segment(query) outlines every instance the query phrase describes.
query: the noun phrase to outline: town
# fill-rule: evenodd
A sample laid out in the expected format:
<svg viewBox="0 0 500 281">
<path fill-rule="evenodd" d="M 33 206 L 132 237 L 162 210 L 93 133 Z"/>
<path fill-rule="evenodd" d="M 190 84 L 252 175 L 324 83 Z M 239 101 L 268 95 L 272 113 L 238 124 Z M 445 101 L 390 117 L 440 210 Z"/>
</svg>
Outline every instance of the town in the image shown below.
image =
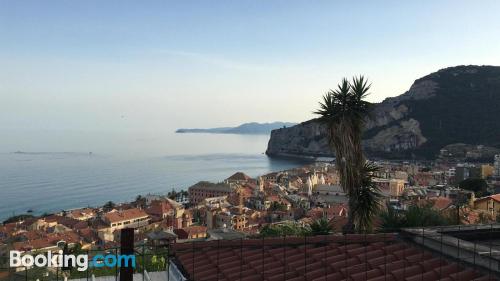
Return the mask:
<svg viewBox="0 0 500 281">
<path fill-rule="evenodd" d="M 348 199 L 339 182 L 339 177 L 334 165 L 326 162 L 317 162 L 300 168 L 270 173 L 253 178 L 240 171 L 217 183 L 201 181 L 180 192 L 172 191 L 164 195 L 139 195 L 134 202 L 116 204 L 110 201 L 102 207 L 74 209 L 39 217 L 21 216 L 9 219 L 0 228 L 0 252 L 5 257 L 9 250 L 27 252 L 56 250 L 62 241 L 70 245 L 79 244 L 82 249 L 109 249 L 119 246 L 120 230 L 124 228 L 134 228 L 136 244 L 156 243 L 160 240 L 174 240 L 179 243 L 187 241 L 265 236 L 265 228 L 287 224 L 306 227 L 321 219 L 327 221 L 332 233 L 341 232 L 348 215 Z M 500 218 L 500 169 L 500 155 L 496 155 L 491 163 L 456 163 L 444 157 L 432 162 L 380 161 L 375 162 L 380 168 L 373 179 L 383 196 L 385 212 L 388 208 L 402 212 L 414 206 L 428 207 L 449 220 L 451 224 L 476 224 L 497 222 Z M 383 229 L 387 224 L 382 218 L 375 221 L 375 229 Z"/>
</svg>

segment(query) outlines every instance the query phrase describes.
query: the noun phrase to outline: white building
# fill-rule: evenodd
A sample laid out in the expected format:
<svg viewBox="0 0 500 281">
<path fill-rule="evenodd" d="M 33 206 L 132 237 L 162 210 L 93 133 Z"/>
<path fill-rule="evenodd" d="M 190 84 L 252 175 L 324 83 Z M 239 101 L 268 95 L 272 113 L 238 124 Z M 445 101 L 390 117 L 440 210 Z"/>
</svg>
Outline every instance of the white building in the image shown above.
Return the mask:
<svg viewBox="0 0 500 281">
<path fill-rule="evenodd" d="M 494 176 L 499 177 L 500 177 L 500 154 L 498 154 L 494 156 Z"/>
</svg>

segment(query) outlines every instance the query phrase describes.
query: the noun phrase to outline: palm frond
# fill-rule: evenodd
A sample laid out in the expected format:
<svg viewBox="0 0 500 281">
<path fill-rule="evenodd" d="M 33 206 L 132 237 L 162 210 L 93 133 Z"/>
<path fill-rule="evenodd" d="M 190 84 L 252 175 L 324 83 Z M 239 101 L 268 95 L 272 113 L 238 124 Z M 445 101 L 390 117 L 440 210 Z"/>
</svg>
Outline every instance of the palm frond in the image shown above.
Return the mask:
<svg viewBox="0 0 500 281">
<path fill-rule="evenodd" d="M 327 219 L 323 218 L 322 218 L 315 221 L 310 225 L 311 233 L 313 235 L 326 235 L 332 232 L 332 227 L 329 223 Z"/>
<path fill-rule="evenodd" d="M 370 232 L 373 225 L 373 217 L 378 214 L 381 208 L 381 200 L 382 196 L 380 190 L 373 181 L 374 174 L 379 168 L 372 162 L 366 161 L 362 169 L 361 176 L 361 185 L 352 195 L 355 199 L 355 205 L 354 209 L 356 216 L 356 225 L 359 232 Z"/>
<path fill-rule="evenodd" d="M 331 149 L 335 152 L 337 169 L 340 175 L 340 181 L 343 189 L 349 196 L 349 225 L 354 225 L 354 222 L 358 223 L 362 229 L 368 229 L 371 225 L 372 214 L 378 209 L 378 191 L 371 181 L 372 168 L 370 165 L 366 166 L 361 143 L 363 126 L 371 108 L 371 104 L 364 100 L 366 97 L 371 86 L 363 76 L 352 78 L 351 82 L 345 78 L 339 83 L 335 89 L 327 92 L 319 104 L 319 109 L 313 113 L 319 114 L 319 120 L 328 126 L 329 142 Z"/>
</svg>

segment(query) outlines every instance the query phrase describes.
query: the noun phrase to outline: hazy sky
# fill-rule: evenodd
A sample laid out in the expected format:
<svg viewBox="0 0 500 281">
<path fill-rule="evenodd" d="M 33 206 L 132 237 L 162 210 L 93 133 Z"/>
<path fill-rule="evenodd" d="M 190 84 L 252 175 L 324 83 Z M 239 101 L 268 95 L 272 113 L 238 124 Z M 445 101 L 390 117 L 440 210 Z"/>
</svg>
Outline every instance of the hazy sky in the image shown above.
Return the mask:
<svg viewBox="0 0 500 281">
<path fill-rule="evenodd" d="M 364 73 L 373 83 L 371 101 L 381 101 L 385 97 L 398 95 L 407 90 L 415 79 L 444 67 L 465 64 L 485 64 L 500 65 L 500 1 L 290 1 L 68 1 L 0 1 L 0 130 L 61 129 L 88 130 L 170 130 L 177 127 L 208 127 L 232 125 L 250 121 L 303 121 L 310 118 L 321 96 L 344 76 Z"/>
</svg>

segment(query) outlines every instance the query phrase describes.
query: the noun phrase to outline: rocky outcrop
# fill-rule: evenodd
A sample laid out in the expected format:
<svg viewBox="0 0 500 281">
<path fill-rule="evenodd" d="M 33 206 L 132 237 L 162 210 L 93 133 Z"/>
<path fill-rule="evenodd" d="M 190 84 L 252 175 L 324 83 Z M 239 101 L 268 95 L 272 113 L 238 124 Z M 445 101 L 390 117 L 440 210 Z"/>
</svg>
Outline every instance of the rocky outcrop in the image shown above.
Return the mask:
<svg viewBox="0 0 500 281">
<path fill-rule="evenodd" d="M 486 66 L 459 66 L 441 70 L 416 80 L 407 92 L 399 96 L 385 99 L 382 103 L 375 104 L 370 118 L 366 120 L 363 145 L 368 155 L 395 158 L 432 158 L 439 154 L 439 150 L 447 144 L 460 142 L 473 144 L 500 145 L 500 135 L 494 132 L 500 131 L 500 114 L 496 114 L 500 106 L 500 67 Z M 271 156 L 294 156 L 299 157 L 334 156 L 328 145 L 326 128 L 316 120 L 311 120 L 289 128 L 283 128 L 272 131 L 266 153 Z"/>
<path fill-rule="evenodd" d="M 302 156 L 306 157 L 315 156 L 331 156 L 328 146 L 328 141 L 326 137 L 327 132 L 325 126 L 315 120 L 311 120 L 294 126 L 289 128 L 283 128 L 272 131 L 268 146 L 266 153 L 269 155 L 280 156 Z"/>
<path fill-rule="evenodd" d="M 368 151 L 376 154 L 377 151 L 390 153 L 404 151 L 414 149 L 425 143 L 428 140 L 422 135 L 419 122 L 413 118 L 408 120 L 403 120 L 385 129 L 378 131 L 378 133 L 369 139 L 364 140 L 364 148 Z"/>
</svg>

